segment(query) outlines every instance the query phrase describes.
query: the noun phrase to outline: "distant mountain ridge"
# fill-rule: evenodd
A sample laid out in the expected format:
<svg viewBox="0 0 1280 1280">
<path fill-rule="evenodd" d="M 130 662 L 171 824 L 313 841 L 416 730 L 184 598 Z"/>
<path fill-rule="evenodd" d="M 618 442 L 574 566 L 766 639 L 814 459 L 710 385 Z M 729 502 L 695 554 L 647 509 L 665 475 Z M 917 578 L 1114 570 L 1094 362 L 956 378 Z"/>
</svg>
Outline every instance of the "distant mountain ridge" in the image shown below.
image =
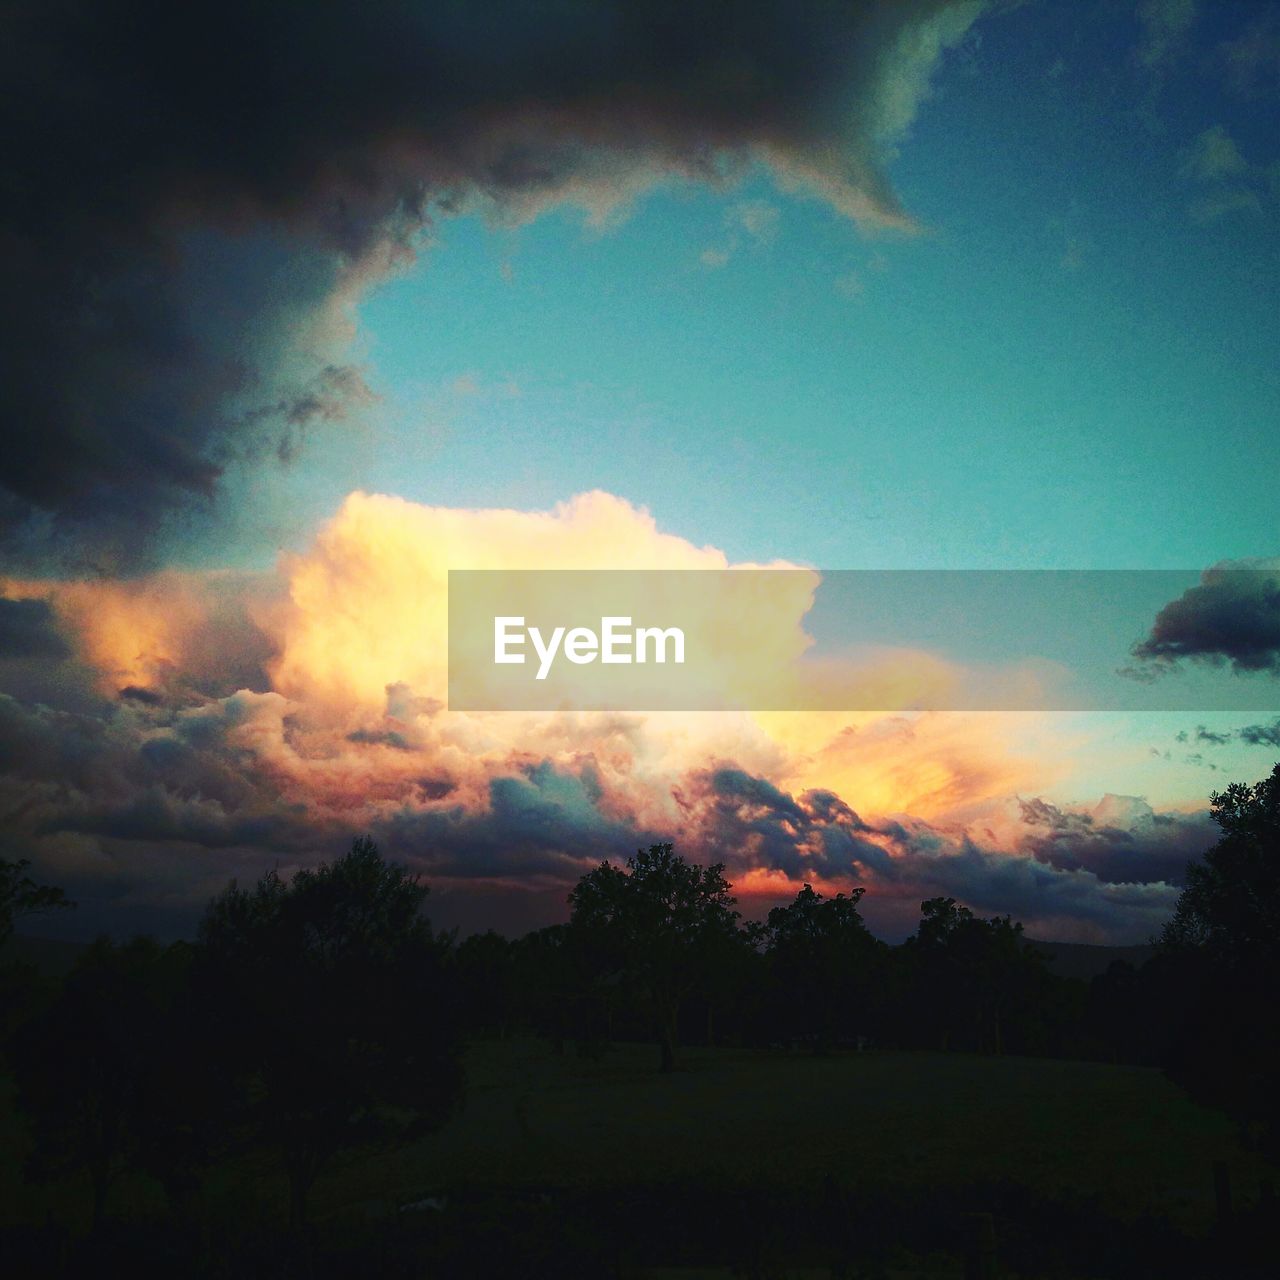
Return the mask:
<svg viewBox="0 0 1280 1280">
<path fill-rule="evenodd" d="M 1027 939 L 1028 944 L 1045 956 L 1050 970 L 1060 977 L 1081 979 L 1087 981 L 1106 972 L 1113 962 L 1122 961 L 1138 969 L 1155 955 L 1156 947 L 1152 944 L 1140 944 L 1125 946 L 1112 946 Z"/>
</svg>

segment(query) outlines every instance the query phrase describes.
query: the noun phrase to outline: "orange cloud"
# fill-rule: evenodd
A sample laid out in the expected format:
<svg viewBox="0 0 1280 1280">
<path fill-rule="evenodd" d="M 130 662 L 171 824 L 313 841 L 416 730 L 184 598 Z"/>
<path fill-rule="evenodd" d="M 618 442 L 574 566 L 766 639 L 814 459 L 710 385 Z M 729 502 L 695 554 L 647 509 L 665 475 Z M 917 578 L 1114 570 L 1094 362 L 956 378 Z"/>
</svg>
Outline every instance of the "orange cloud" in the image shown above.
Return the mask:
<svg viewBox="0 0 1280 1280">
<path fill-rule="evenodd" d="M 1026 732 L 1036 717 L 969 713 L 914 715 L 826 712 L 586 714 L 550 713 L 464 714 L 446 711 L 448 571 L 452 568 L 727 569 L 726 554 L 660 530 L 649 512 L 597 490 L 542 512 L 431 507 L 384 495 L 353 492 L 305 552 L 284 557 L 273 575 L 168 572 L 128 581 L 9 582 L 5 593 L 48 598 L 108 694 L 127 688 L 196 691 L 191 718 L 211 716 L 228 743 L 272 776 L 283 797 L 350 820 L 388 804 L 485 809 L 491 780 L 544 759 L 573 772 L 589 766 L 602 783 L 601 810 L 653 831 L 679 828 L 672 779 L 726 760 L 795 792 L 824 787 L 850 799 L 862 812 L 961 821 L 1017 791 L 1041 788 L 1060 773 Z M 762 613 L 760 650 L 767 655 L 802 653 L 810 593 L 790 587 Z M 928 654 L 902 654 L 876 668 L 889 704 L 953 676 Z M 257 674 L 256 691 L 231 697 L 245 672 Z"/>
<path fill-rule="evenodd" d="M 1045 751 L 1044 728 L 1048 718 L 1036 713 L 975 712 L 883 713 L 794 712 L 758 715 L 764 729 L 785 752 L 786 762 L 776 780 L 796 791 L 821 786 L 855 799 L 860 808 L 874 814 L 907 813 L 930 819 L 967 820 L 987 804 L 1017 792 L 1048 788 L 1067 774 L 1070 765 L 1062 752 Z"/>
<path fill-rule="evenodd" d="M 66 631 L 75 640 L 82 660 L 95 671 L 101 691 L 111 696 L 127 687 L 156 691 L 178 680 L 194 678 L 203 685 L 230 688 L 253 678 L 261 679 L 260 665 L 268 644 L 249 616 L 272 584 L 255 576 L 221 571 L 195 572 L 167 571 L 131 579 L 34 580 L 0 579 L 0 593 L 14 599 L 33 598 L 48 600 Z"/>
<path fill-rule="evenodd" d="M 286 560 L 287 601 L 263 617 L 264 627 L 274 635 L 280 649 L 271 666 L 274 687 L 291 697 L 333 709 L 373 711 L 381 709 L 388 684 L 405 683 L 420 695 L 444 699 L 447 682 L 448 574 L 450 569 L 724 569 L 732 567 L 724 553 L 660 531 L 650 513 L 608 493 L 584 493 L 548 512 L 430 507 L 383 495 L 352 493 L 306 553 Z M 769 624 L 799 636 L 803 607 Z"/>
<path fill-rule="evenodd" d="M 1018 803 L 1080 777 L 1088 720 L 1031 712 L 835 712 L 469 713 L 445 709 L 449 568 L 736 568 L 724 554 L 659 530 L 649 512 L 597 491 L 542 512 L 435 508 L 381 495 L 352 493 L 310 546 L 263 575 L 169 571 L 129 581 L 0 582 L 5 596 L 46 599 L 104 695 L 132 694 L 107 716 L 0 697 L 0 720 L 23 774 L 0 779 L 19 801 L 33 849 L 55 840 L 77 867 L 114 875 L 119 857 L 177 866 L 170 853 L 274 857 L 294 866 L 364 830 L 445 885 L 556 889 L 600 857 L 621 857 L 649 839 L 675 839 L 700 860 L 726 860 L 745 907 L 787 897 L 806 879 L 828 894 L 867 883 L 867 903 L 891 929 L 908 928 L 920 896 L 968 894 L 973 905 L 1123 932 L 1168 910 L 1168 872 L 1204 834 L 1193 820 L 1156 823 L 1147 810 Z M 886 703 L 907 702 L 956 673 L 930 654 L 895 653 L 855 672 L 825 668 L 830 679 L 881 680 Z M 765 608 L 759 646 L 769 661 L 804 652 L 811 591 L 804 574 L 777 574 L 787 588 Z M 200 874 L 216 882 L 218 863 L 207 859 Z"/>
</svg>

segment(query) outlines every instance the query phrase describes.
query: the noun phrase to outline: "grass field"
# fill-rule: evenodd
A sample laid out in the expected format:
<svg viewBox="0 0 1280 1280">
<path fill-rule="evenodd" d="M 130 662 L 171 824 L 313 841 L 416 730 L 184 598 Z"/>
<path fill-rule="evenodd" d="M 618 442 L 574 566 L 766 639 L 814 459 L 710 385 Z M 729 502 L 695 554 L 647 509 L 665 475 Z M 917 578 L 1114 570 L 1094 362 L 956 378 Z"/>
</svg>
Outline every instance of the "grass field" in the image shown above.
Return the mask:
<svg viewBox="0 0 1280 1280">
<path fill-rule="evenodd" d="M 440 1132 L 406 1148 L 344 1155 L 321 1178 L 312 1196 L 315 1218 L 375 1217 L 433 1193 L 464 1190 L 552 1190 L 690 1184 L 742 1189 L 819 1183 L 829 1174 L 856 1194 L 858 1187 L 946 1190 L 991 1183 L 1015 1183 L 1041 1195 L 1100 1196 L 1118 1216 L 1159 1213 L 1194 1230 L 1213 1215 L 1211 1164 L 1227 1160 L 1239 1195 L 1252 1198 L 1266 1169 L 1258 1158 L 1240 1149 L 1226 1118 L 1193 1105 L 1155 1070 L 1093 1063 L 926 1053 L 866 1053 L 817 1058 L 704 1049 L 686 1050 L 678 1073 L 660 1077 L 651 1046 L 617 1045 L 596 1062 L 554 1053 L 540 1040 L 476 1044 L 467 1055 L 467 1101 Z M 20 1187 L 22 1128 L 5 1093 L 0 1188 L 6 1221 L 81 1220 L 88 1191 L 75 1185 L 26 1189 Z M 211 1208 L 268 1217 L 282 1210 L 285 1189 L 264 1159 L 216 1170 L 210 1189 Z M 110 1206 L 116 1215 L 159 1206 L 157 1191 L 135 1179 L 120 1181 Z"/>
<path fill-rule="evenodd" d="M 343 1161 L 316 1189 L 316 1210 L 335 1212 L 356 1203 L 396 1202 L 444 1188 L 564 1188 L 680 1182 L 749 1187 L 820 1181 L 829 1173 L 845 1185 L 946 1188 L 1009 1180 L 1045 1194 L 1101 1195 L 1121 1214 L 1156 1210 L 1192 1225 L 1212 1215 L 1212 1163 L 1226 1159 L 1240 1192 L 1253 1195 L 1266 1166 L 1237 1146 L 1229 1120 L 1192 1104 L 1155 1070 L 1080 1062 L 922 1053 L 867 1053 L 819 1058 L 754 1054 L 722 1050 L 685 1050 L 681 1071 L 666 1078 L 655 1073 L 656 1052 L 648 1046 L 619 1045 L 597 1062 L 557 1056 L 537 1040 L 477 1045 L 468 1061 L 469 1094 L 465 1107 L 434 1137 L 401 1151 Z"/>
</svg>

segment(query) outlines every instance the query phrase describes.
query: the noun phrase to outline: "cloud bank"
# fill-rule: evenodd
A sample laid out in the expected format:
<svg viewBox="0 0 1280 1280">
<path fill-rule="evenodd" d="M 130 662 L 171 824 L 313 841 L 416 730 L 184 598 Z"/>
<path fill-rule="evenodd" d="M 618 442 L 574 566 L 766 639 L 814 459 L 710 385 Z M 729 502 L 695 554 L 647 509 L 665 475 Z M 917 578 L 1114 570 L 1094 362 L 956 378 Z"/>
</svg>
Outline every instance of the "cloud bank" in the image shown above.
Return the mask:
<svg viewBox="0 0 1280 1280">
<path fill-rule="evenodd" d="M 1090 808 L 1017 798 L 1053 775 L 1017 748 L 1026 718 L 970 714 L 454 713 L 445 709 L 447 567 L 733 568 L 724 554 L 659 529 L 648 513 L 606 493 L 590 493 L 545 512 L 432 508 L 380 495 L 352 494 L 310 547 L 263 575 L 163 572 L 125 582 L 31 578 L 0 581 L 0 632 L 11 658 L 0 658 L 0 822 L 3 857 L 25 856 L 84 903 L 74 928 L 188 928 L 201 903 L 232 876 L 253 877 L 275 864 L 284 872 L 337 853 L 362 831 L 429 877 L 443 921 L 518 929 L 563 917 L 566 891 L 592 865 L 668 838 L 697 861 L 723 861 L 749 911 L 762 911 L 807 881 L 834 890 L 865 884 L 867 918 L 889 937 L 912 931 L 921 899 L 945 892 L 984 912 L 1013 913 L 1035 934 L 1114 941 L 1145 940 L 1172 908 L 1184 864 L 1211 841 L 1204 815 L 1157 814 L 1139 800 L 1111 797 Z M 762 621 L 780 645 L 803 630 L 807 599 Z"/>
</svg>

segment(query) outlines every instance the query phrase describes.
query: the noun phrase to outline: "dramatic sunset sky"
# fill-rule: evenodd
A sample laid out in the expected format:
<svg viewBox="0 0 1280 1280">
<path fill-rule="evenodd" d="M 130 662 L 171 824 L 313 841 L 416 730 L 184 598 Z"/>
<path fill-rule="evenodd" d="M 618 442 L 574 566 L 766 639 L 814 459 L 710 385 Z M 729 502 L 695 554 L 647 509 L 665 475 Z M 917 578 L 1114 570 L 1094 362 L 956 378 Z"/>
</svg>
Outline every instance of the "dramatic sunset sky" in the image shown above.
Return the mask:
<svg viewBox="0 0 1280 1280">
<path fill-rule="evenodd" d="M 436 923 L 516 932 L 564 918 L 566 890 L 591 865 L 665 838 L 697 861 L 722 861 L 750 915 L 812 883 L 827 892 L 864 884 L 867 921 L 891 940 L 913 930 L 920 899 L 942 893 L 1024 922 L 1033 937 L 1143 942 L 1171 912 L 1185 864 L 1213 840 L 1208 793 L 1267 773 L 1280 748 L 1280 405 L 1280 5 L 1176 1 L 432 5 L 265 6 L 233 3 L 16 5 L 0 41 L 18 119 L 0 212 L 5 291 L 0 466 L 0 857 L 24 857 L 81 904 L 35 932 L 188 933 L 202 903 L 227 882 L 330 858 L 362 832 L 428 877 Z M 1254 680 L 1259 712 L 1074 712 L 466 713 L 446 708 L 446 580 L 449 568 L 717 569 L 735 564 L 857 569 L 1167 569 L 1211 572 L 1114 652 L 1118 668 L 1136 641 L 1159 679 Z M 1252 597 L 1212 573 L 1224 563 L 1264 570 Z M 780 636 L 805 633 L 804 605 L 769 620 Z"/>
</svg>

